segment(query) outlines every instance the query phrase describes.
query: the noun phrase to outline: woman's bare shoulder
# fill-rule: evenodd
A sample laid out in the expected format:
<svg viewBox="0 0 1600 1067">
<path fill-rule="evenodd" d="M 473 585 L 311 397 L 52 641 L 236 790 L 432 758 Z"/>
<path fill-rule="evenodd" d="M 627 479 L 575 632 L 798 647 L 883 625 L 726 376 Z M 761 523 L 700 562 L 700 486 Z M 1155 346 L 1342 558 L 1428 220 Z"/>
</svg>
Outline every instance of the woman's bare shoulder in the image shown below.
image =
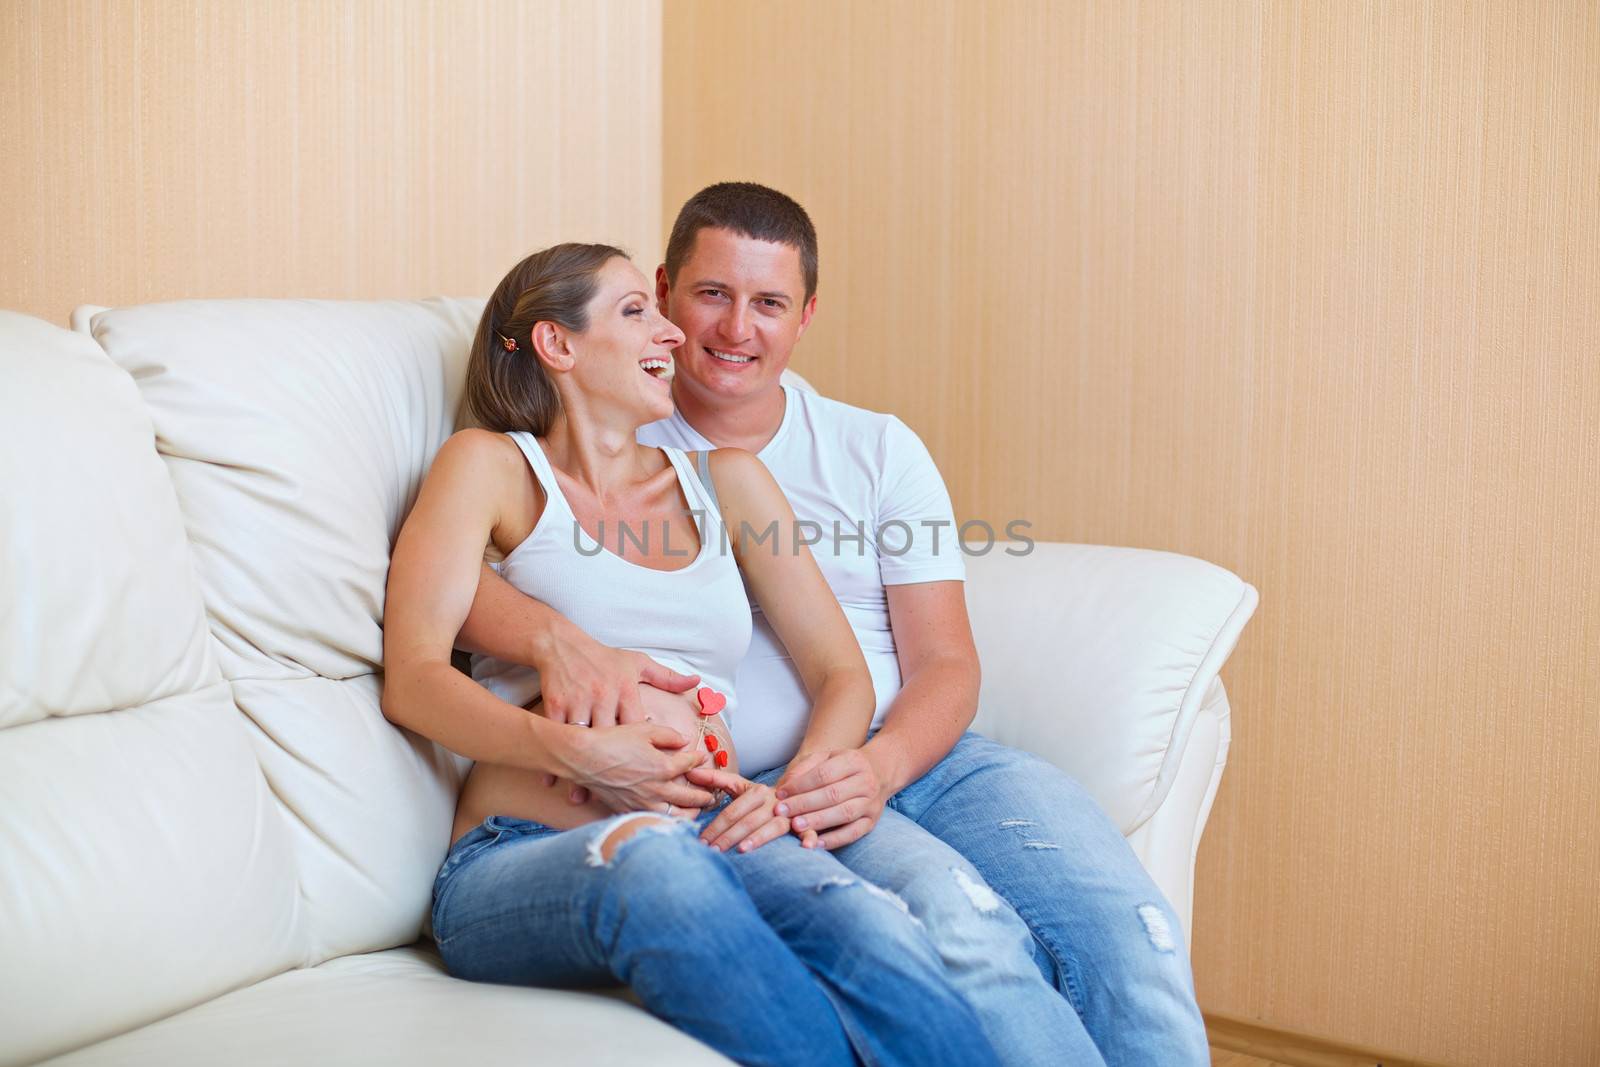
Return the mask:
<svg viewBox="0 0 1600 1067">
<path fill-rule="evenodd" d="M 756 455 L 743 448 L 715 448 L 709 452 L 709 466 L 719 488 L 726 484 L 734 488 L 765 485 L 772 482 L 772 477 L 765 465 Z"/>
<path fill-rule="evenodd" d="M 739 448 L 721 448 L 710 452 L 710 468 L 725 522 L 737 523 L 743 521 L 765 524 L 773 520 L 788 520 L 792 513 L 785 495 L 764 463 L 753 453 Z"/>
<path fill-rule="evenodd" d="M 422 498 L 453 502 L 446 507 L 459 507 L 464 503 L 472 503 L 474 512 L 483 504 L 497 517 L 496 524 L 497 537 L 503 524 L 518 527 L 527 523 L 530 510 L 535 521 L 542 498 L 530 484 L 528 465 L 517 443 L 508 436 L 483 429 L 471 428 L 458 431 L 443 443 L 429 468 L 423 488 Z"/>
<path fill-rule="evenodd" d="M 467 428 L 454 432 L 439 449 L 438 458 L 447 458 L 511 464 L 520 461 L 520 448 L 510 435 L 479 428 Z"/>
<path fill-rule="evenodd" d="M 519 484 L 524 478 L 525 461 L 517 444 L 507 435 L 477 428 L 470 428 L 454 432 L 441 446 L 428 470 L 429 482 L 463 483 L 483 488 L 505 488 Z"/>
</svg>

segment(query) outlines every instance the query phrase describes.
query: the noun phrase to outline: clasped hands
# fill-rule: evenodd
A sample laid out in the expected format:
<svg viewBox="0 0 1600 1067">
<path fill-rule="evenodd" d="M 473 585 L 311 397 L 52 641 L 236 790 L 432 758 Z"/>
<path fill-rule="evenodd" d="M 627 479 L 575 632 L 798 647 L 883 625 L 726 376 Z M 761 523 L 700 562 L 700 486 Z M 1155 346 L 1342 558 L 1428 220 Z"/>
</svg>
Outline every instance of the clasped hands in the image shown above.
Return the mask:
<svg viewBox="0 0 1600 1067">
<path fill-rule="evenodd" d="M 671 693 L 682 693 L 699 684 L 699 677 L 674 672 L 639 652 L 609 648 L 591 640 L 572 643 L 540 669 L 543 700 L 538 711 L 553 721 L 591 727 L 582 742 L 571 745 L 562 762 L 570 764 L 569 778 L 584 784 L 573 786 L 568 799 L 576 805 L 593 798 L 612 811 L 703 809 L 715 803 L 715 790 L 726 791 L 733 798 L 702 832 L 701 839 L 719 851 L 749 851 L 793 831 L 805 847 L 839 848 L 867 834 L 880 818 L 890 792 L 868 754 L 862 748 L 804 752 L 797 756 L 774 787 L 763 785 L 710 765 L 709 754 L 673 729 L 646 721 L 639 690 L 640 682 Z"/>
<path fill-rule="evenodd" d="M 744 852 L 785 832 L 793 832 L 807 848 L 837 849 L 862 837 L 876 825 L 891 794 L 867 752 L 860 748 L 804 752 L 794 759 L 773 788 L 746 782 L 752 791 L 758 789 L 771 793 L 749 803 L 722 779 L 735 777 L 719 771 L 690 770 L 690 781 L 705 781 L 735 794 L 736 799 L 712 820 L 700 837 L 717 848 L 737 847 Z M 770 811 L 765 823 L 757 816 Z M 772 833 L 772 827 L 781 825 L 783 829 Z"/>
</svg>

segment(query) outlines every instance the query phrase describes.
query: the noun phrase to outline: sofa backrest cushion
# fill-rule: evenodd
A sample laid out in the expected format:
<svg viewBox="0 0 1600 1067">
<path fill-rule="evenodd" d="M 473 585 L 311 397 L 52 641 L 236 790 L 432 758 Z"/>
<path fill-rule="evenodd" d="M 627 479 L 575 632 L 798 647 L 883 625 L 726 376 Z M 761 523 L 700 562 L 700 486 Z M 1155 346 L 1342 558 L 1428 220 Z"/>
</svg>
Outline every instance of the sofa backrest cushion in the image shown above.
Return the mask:
<svg viewBox="0 0 1600 1067">
<path fill-rule="evenodd" d="M 133 383 L 90 339 L 20 315 L 0 313 L 0 570 L 0 1022 L 0 1063 L 29 1062 L 192 1005 L 290 966 L 302 954 L 294 942 L 299 904 L 290 842 L 215 657 L 175 495 L 154 445 L 153 426 Z"/>
<path fill-rule="evenodd" d="M 375 302 L 268 300 L 187 301 L 102 311 L 89 319 L 93 337 L 138 386 L 182 511 L 221 675 L 229 680 L 294 845 L 300 887 L 302 964 L 414 939 L 426 914 L 432 879 L 446 847 L 461 770 L 458 760 L 388 724 L 379 710 L 383 604 L 390 548 L 435 451 L 454 428 L 469 344 L 482 301 L 433 300 Z"/>
<path fill-rule="evenodd" d="M 476 324 L 472 305 L 449 301 L 377 302 L 214 300 L 156 304 L 102 312 L 92 319 L 93 335 L 116 363 L 133 377 L 155 422 L 157 441 L 179 495 L 221 661 L 229 677 L 344 678 L 374 673 L 382 661 L 382 605 L 390 546 L 432 456 L 454 426 L 469 333 Z"/>
<path fill-rule="evenodd" d="M 0 604 L 0 727 L 136 705 L 191 690 L 220 677 L 209 649 L 199 593 L 171 485 L 154 449 L 150 420 L 133 385 L 92 342 L 35 319 L 0 312 L 0 377 L 6 445 L 0 452 L 0 482 L 6 498 L 0 512 L 0 545 L 4 545 L 5 595 Z"/>
</svg>

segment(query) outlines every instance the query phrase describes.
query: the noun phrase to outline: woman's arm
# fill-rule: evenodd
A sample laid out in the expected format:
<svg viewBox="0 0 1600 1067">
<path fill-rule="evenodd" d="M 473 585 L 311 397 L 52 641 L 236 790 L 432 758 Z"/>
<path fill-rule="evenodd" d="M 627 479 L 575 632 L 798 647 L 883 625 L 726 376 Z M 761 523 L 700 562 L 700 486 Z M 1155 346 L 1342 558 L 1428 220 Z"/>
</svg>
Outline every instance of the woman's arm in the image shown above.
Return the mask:
<svg viewBox="0 0 1600 1067">
<path fill-rule="evenodd" d="M 770 472 L 754 455 L 739 449 L 718 449 L 709 460 L 724 520 L 745 581 L 795 664 L 812 702 L 812 712 L 794 765 L 836 750 L 857 748 L 865 741 L 875 706 L 875 693 L 860 646 L 837 600 L 807 548 L 799 541 L 792 509 Z M 707 841 L 741 840 L 740 832 L 755 815 L 739 809 L 747 794 L 721 812 L 702 835 Z M 775 524 L 778 536 L 742 544 L 741 532 L 763 534 Z"/>
<path fill-rule="evenodd" d="M 869 671 L 853 630 L 806 545 L 798 539 L 793 510 L 767 468 L 753 455 L 737 448 L 713 451 L 710 464 L 734 550 L 747 584 L 797 668 L 814 706 L 796 760 L 814 752 L 862 745 L 870 727 L 876 699 Z M 778 537 L 742 545 L 739 531 L 763 532 L 775 523 Z"/>
<path fill-rule="evenodd" d="M 672 781 L 703 759 L 676 731 L 644 723 L 602 730 L 573 730 L 504 702 L 450 665 L 451 648 L 476 592 L 483 550 L 502 518 L 503 510 L 527 484 L 520 456 L 507 438 L 484 431 L 468 430 L 454 435 L 439 452 L 397 540 L 389 575 L 384 628 L 385 677 L 382 705 L 387 718 L 466 757 L 567 777 L 590 788 L 609 806 L 648 807 L 666 801 L 685 807 L 706 796 L 701 790 Z"/>
</svg>

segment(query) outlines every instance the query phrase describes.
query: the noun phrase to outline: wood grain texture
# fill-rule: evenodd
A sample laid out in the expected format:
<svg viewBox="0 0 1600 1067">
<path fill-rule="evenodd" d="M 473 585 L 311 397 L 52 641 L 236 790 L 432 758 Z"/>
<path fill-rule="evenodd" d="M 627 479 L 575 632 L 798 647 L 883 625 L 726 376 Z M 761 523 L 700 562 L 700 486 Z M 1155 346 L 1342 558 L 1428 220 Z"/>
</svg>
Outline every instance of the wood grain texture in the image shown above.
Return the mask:
<svg viewBox="0 0 1600 1067">
<path fill-rule="evenodd" d="M 77 303 L 122 304 L 183 297 L 295 296 L 346 298 L 486 295 L 518 257 L 559 239 L 621 242 L 652 266 L 661 253 L 660 5 L 652 0 L 411 2 L 293 0 L 97 2 L 93 0 L 12 0 L 0 13 L 0 189 L 9 208 L 0 217 L 0 305 L 60 322 Z"/>
<path fill-rule="evenodd" d="M 795 364 L 829 394 L 902 415 L 930 444 L 964 517 L 1032 518 L 1035 537 L 1168 548 L 1220 562 L 1260 587 L 1263 604 L 1226 673 L 1235 706 L 1233 754 L 1199 859 L 1193 951 L 1202 1006 L 1224 1015 L 1425 1060 L 1465 1065 L 1600 1063 L 1600 311 L 1600 10 L 1586 0 L 1477 3 L 838 2 L 752 4 L 669 0 L 665 10 L 664 218 L 706 182 L 744 177 L 778 185 L 808 205 L 823 236 L 820 311 Z"/>
</svg>

